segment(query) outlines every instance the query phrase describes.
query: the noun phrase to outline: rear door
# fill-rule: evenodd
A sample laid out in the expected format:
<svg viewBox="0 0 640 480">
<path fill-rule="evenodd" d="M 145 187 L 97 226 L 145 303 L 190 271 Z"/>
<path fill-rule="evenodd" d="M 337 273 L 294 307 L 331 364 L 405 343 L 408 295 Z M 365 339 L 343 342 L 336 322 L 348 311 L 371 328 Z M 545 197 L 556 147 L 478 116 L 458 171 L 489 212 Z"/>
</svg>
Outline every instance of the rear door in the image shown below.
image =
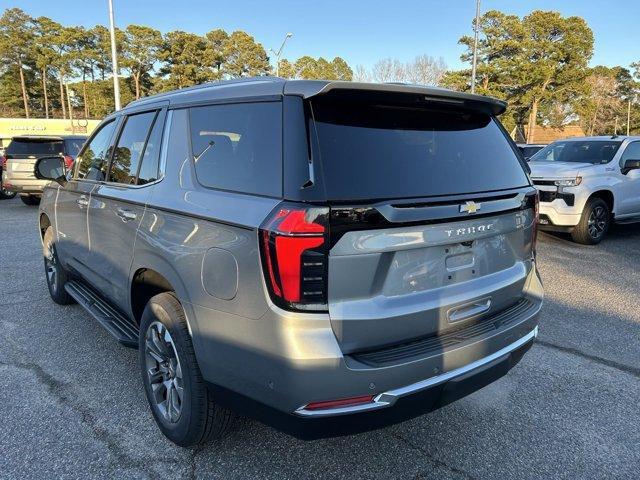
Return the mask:
<svg viewBox="0 0 640 480">
<path fill-rule="evenodd" d="M 136 233 L 144 214 L 146 204 L 151 190 L 147 186 L 159 179 L 158 165 L 165 111 L 152 110 L 129 115 L 124 118 L 117 140 L 106 181 L 98 183 L 93 191 L 89 214 L 89 226 L 91 249 L 89 264 L 92 276 L 91 282 L 104 294 L 117 304 L 122 305 L 128 301 L 128 276 L 133 256 Z"/>
<path fill-rule="evenodd" d="M 618 215 L 626 215 L 633 216 L 640 215 L 640 170 L 632 170 L 624 174 L 620 173 L 622 181 L 619 188 L 621 195 L 615 200 L 619 202 Z M 635 141 L 628 144 L 621 156 L 620 163 L 620 168 L 622 168 L 627 160 L 640 160 L 640 141 Z"/>
<path fill-rule="evenodd" d="M 90 247 L 89 241 L 88 212 L 91 199 L 91 193 L 98 180 L 103 180 L 110 151 L 111 140 L 115 131 L 117 120 L 112 119 L 99 126 L 81 152 L 75 164 L 73 177 L 64 188 L 60 187 L 56 204 L 56 221 L 58 237 L 58 246 L 62 261 L 86 278 L 90 277 L 90 271 L 87 266 Z"/>
<path fill-rule="evenodd" d="M 525 286 L 533 268 L 532 255 L 535 224 L 535 191 L 531 186 L 513 146 L 495 119 L 486 113 L 459 109 L 451 106 L 413 103 L 390 104 L 381 99 L 371 102 L 319 99 L 311 102 L 317 164 L 316 180 L 322 180 L 331 209 L 330 220 L 331 244 L 328 269 L 328 305 L 332 326 L 343 351 L 347 353 L 394 344 L 467 326 L 518 303 L 526 295 Z"/>
</svg>

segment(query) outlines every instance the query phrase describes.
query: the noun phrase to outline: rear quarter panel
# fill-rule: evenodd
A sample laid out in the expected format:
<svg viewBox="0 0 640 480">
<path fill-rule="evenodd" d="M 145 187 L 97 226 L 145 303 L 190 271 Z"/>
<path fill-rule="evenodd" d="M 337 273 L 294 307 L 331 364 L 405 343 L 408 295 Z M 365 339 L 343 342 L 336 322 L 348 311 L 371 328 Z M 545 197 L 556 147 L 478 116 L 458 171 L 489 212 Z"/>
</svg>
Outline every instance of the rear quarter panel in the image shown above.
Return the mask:
<svg viewBox="0 0 640 480">
<path fill-rule="evenodd" d="M 266 299 L 259 256 L 257 229 L 269 212 L 279 203 L 280 199 L 252 196 L 203 188 L 198 184 L 193 167 L 185 111 L 176 109 L 171 116 L 172 125 L 161 163 L 166 164 L 164 178 L 154 186 L 137 235 L 130 280 L 140 268 L 153 269 L 165 277 L 171 284 L 184 307 L 198 357 L 202 358 L 199 352 L 209 351 L 217 345 L 237 344 L 239 339 L 249 338 L 253 322 L 259 322 L 269 307 Z M 211 361 L 201 367 L 206 378 L 211 379 L 216 372 L 209 372 Z"/>
</svg>

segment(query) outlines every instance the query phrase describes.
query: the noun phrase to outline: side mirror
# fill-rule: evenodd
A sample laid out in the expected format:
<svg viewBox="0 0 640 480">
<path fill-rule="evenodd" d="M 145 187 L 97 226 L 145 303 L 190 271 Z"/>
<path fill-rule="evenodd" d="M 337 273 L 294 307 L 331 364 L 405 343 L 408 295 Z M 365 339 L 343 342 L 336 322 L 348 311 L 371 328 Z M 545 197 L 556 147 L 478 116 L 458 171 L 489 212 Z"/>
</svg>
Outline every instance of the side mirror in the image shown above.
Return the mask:
<svg viewBox="0 0 640 480">
<path fill-rule="evenodd" d="M 633 170 L 640 169 L 640 160 L 636 159 L 627 159 L 624 163 L 624 164 L 621 170 L 621 173 L 626 175 L 629 171 Z"/>
<path fill-rule="evenodd" d="M 56 156 L 52 156 L 50 157 L 42 157 L 36 160 L 34 171 L 36 178 L 46 180 L 51 180 L 56 182 L 63 186 L 67 183 L 65 163 L 63 158 Z"/>
</svg>

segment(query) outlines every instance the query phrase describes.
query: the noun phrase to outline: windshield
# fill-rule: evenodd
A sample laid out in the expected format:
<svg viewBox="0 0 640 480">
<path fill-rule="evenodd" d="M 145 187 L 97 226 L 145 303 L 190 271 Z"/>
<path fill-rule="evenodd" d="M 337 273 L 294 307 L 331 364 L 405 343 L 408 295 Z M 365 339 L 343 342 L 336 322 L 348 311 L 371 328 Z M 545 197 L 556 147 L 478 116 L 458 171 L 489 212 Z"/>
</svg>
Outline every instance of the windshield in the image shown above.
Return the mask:
<svg viewBox="0 0 640 480">
<path fill-rule="evenodd" d="M 621 141 L 601 140 L 587 140 L 583 141 L 561 141 L 555 142 L 547 146 L 534 155 L 531 159 L 532 162 L 540 161 L 549 162 L 569 162 L 580 163 L 603 164 L 610 162 L 621 145 Z"/>
<path fill-rule="evenodd" d="M 528 159 L 543 148 L 544 147 L 538 146 L 526 146 L 524 147 L 520 147 L 522 152 L 525 159 Z"/>
<path fill-rule="evenodd" d="M 329 200 L 355 200 L 405 198 L 474 193 L 510 189 L 528 185 L 528 181 L 523 167 L 496 120 L 487 114 L 450 108 L 430 109 L 423 107 L 373 104 L 340 100 L 316 99 L 312 104 L 326 194 Z"/>
<path fill-rule="evenodd" d="M 63 153 L 63 144 L 62 140 L 25 139 L 13 139 L 6 150 L 7 155 L 43 156 L 44 155 L 57 155 Z"/>
</svg>

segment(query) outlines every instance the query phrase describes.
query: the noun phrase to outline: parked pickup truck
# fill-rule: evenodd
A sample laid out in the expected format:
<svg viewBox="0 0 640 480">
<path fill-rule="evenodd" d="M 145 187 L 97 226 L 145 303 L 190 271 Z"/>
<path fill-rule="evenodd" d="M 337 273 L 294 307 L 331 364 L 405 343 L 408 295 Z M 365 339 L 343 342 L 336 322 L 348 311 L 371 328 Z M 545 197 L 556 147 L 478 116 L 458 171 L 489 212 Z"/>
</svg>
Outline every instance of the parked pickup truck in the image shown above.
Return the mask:
<svg viewBox="0 0 640 480">
<path fill-rule="evenodd" d="M 535 154 L 547 145 L 543 144 L 520 144 L 520 143 L 516 145 L 521 152 L 523 156 L 527 161 Z"/>
<path fill-rule="evenodd" d="M 625 223 L 640 221 L 640 137 L 601 136 L 597 137 L 579 137 L 554 142 L 535 154 L 530 160 L 531 178 L 540 195 L 540 214 L 539 221 L 542 229 L 571 233 L 574 241 L 583 244 L 597 244 L 604 238 L 612 222 Z"/>
</svg>

